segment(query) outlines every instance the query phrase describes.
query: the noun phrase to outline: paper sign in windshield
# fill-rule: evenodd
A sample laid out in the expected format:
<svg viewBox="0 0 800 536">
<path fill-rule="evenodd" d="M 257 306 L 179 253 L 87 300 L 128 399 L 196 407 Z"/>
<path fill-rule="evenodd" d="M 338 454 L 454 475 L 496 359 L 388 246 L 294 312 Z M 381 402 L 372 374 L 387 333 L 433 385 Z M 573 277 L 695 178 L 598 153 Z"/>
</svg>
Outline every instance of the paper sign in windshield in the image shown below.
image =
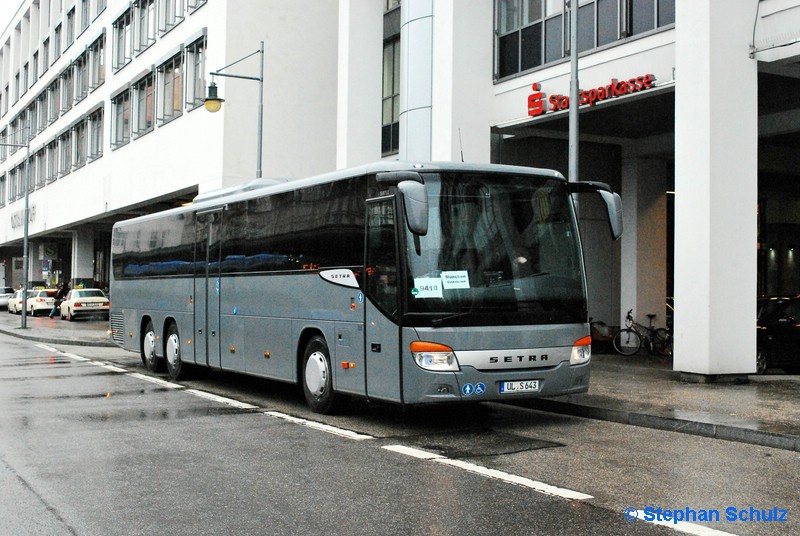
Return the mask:
<svg viewBox="0 0 800 536">
<path fill-rule="evenodd" d="M 441 273 L 443 288 L 446 289 L 461 289 L 470 288 L 468 274 L 466 270 L 462 271 L 444 271 Z"/>
<path fill-rule="evenodd" d="M 414 278 L 414 288 L 411 290 L 411 294 L 416 298 L 443 298 L 442 289 L 443 287 L 441 278 Z"/>
</svg>

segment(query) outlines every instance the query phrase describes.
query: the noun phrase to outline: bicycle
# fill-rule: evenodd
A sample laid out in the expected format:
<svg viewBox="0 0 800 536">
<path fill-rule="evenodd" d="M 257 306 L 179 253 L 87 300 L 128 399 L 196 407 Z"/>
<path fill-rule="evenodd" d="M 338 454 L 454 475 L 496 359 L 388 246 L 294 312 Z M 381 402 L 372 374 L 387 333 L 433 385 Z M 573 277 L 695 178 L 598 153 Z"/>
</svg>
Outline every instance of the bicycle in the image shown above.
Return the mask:
<svg viewBox="0 0 800 536">
<path fill-rule="evenodd" d="M 659 354 L 665 356 L 671 355 L 672 351 L 670 332 L 664 328 L 657 328 L 653 327 L 653 320 L 656 314 L 648 314 L 649 325 L 645 327 L 635 321 L 632 316 L 632 309 L 627 312 L 625 323 L 626 327 L 617 331 L 612 341 L 614 349 L 622 355 L 628 356 L 636 354 L 644 344 L 651 354 Z"/>
</svg>

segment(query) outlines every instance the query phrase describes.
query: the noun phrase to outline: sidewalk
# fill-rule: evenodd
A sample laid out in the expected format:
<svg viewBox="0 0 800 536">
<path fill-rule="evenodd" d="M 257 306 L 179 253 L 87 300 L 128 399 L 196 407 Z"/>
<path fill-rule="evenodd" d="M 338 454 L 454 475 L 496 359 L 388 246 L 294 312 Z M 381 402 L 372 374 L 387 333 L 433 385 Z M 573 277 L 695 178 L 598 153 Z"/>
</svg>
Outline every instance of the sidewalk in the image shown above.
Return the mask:
<svg viewBox="0 0 800 536">
<path fill-rule="evenodd" d="M 593 355 L 589 393 L 526 401 L 525 406 L 546 411 L 753 444 L 800 452 L 800 375 L 783 375 L 781 370 L 775 369 L 762 376 L 750 375 L 747 383 L 717 383 L 709 384 L 680 382 L 680 373 L 672 370 L 671 358 L 654 357 L 641 352 L 635 356 L 625 357 L 617 355 Z"/>
<path fill-rule="evenodd" d="M 681 383 L 679 373 L 673 372 L 670 359 L 648 356 L 642 352 L 636 356 L 596 355 L 592 357 L 592 372 L 589 393 L 525 401 L 519 405 L 546 411 L 778 448 L 800 452 L 800 375 L 782 375 L 778 369 L 762 376 L 750 375 L 748 383 L 732 384 Z M 4 310 L 0 312 L 0 333 L 35 341 L 59 344 L 115 347 L 107 332 L 108 323 L 101 320 L 82 320 L 71 322 L 45 317 L 27 317 L 27 329 L 21 329 L 21 316 L 8 314 Z"/>
<path fill-rule="evenodd" d="M 21 315 L 10 314 L 3 308 L 0 312 L 0 333 L 38 342 L 56 343 L 84 346 L 116 346 L 112 341 L 108 332 L 108 322 L 104 320 L 88 319 L 82 319 L 71 322 L 57 318 L 50 318 L 46 315 L 33 317 L 28 314 L 26 318 L 26 329 L 21 328 Z"/>
</svg>

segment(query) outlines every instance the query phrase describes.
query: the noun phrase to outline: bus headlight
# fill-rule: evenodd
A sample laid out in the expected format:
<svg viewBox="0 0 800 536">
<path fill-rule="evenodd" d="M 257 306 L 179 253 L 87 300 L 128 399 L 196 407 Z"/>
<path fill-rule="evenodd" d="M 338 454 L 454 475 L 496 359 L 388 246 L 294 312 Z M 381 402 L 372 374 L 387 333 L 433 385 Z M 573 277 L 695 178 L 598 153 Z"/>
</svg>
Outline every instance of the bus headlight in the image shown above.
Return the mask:
<svg viewBox="0 0 800 536">
<path fill-rule="evenodd" d="M 576 365 L 583 364 L 589 361 L 591 357 L 591 336 L 587 336 L 580 339 L 574 343 L 571 353 L 570 362 L 571 365 Z"/>
<path fill-rule="evenodd" d="M 410 344 L 411 351 L 417 365 L 425 370 L 438 371 L 459 371 L 459 365 L 453 349 L 448 346 L 436 343 L 421 341 L 415 341 Z"/>
</svg>

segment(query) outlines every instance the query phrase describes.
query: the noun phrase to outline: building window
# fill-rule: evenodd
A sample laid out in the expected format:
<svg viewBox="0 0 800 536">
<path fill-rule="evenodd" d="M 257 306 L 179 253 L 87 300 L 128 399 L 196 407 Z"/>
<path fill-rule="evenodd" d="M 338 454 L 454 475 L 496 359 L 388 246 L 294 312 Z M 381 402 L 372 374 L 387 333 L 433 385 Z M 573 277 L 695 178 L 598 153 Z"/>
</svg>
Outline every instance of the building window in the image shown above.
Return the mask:
<svg viewBox="0 0 800 536">
<path fill-rule="evenodd" d="M 50 85 L 47 90 L 48 110 L 48 123 L 51 124 L 57 120 L 60 114 L 60 79 L 56 78 Z"/>
<path fill-rule="evenodd" d="M 50 65 L 49 61 L 50 39 L 48 38 L 43 41 L 42 50 L 41 48 L 42 56 L 42 75 L 48 70 Z"/>
<path fill-rule="evenodd" d="M 0 145 L 0 162 L 4 162 L 7 158 L 8 150 L 7 152 L 8 146 L 6 145 Z M 10 143 L 7 137 L 7 130 L 3 129 L 0 133 L 0 144 Z"/>
<path fill-rule="evenodd" d="M 496 60 L 495 73 L 497 78 L 502 78 L 532 69 L 545 64 L 562 60 L 569 52 L 569 10 L 565 8 L 565 0 L 496 0 L 495 30 L 496 36 Z M 673 24 L 675 0 L 582 0 L 579 5 L 578 22 L 578 51 L 582 52 L 613 43 L 621 39 Z"/>
<path fill-rule="evenodd" d="M 36 189 L 38 185 L 38 175 L 36 155 L 34 154 L 31 158 L 29 164 L 28 172 L 28 176 L 30 191 L 32 191 Z"/>
<path fill-rule="evenodd" d="M 64 113 L 68 111 L 72 108 L 74 97 L 74 86 L 73 67 L 69 65 L 62 73 L 60 77 L 61 81 L 61 112 Z"/>
<path fill-rule="evenodd" d="M 90 20 L 90 15 L 89 0 L 80 0 L 81 6 L 81 20 L 80 31 L 83 32 L 88 28 Z"/>
<path fill-rule="evenodd" d="M 19 148 L 17 145 L 21 144 L 20 140 L 21 132 L 20 125 L 17 117 L 11 121 L 10 126 L 10 137 L 12 146 L 9 147 L 9 154 L 14 155 Z"/>
<path fill-rule="evenodd" d="M 186 47 L 187 59 L 187 71 L 186 75 L 187 81 L 187 106 L 194 108 L 202 105 L 206 90 L 205 65 L 206 38 L 204 37 Z"/>
<path fill-rule="evenodd" d="M 16 200 L 17 181 L 16 174 L 16 169 L 10 169 L 8 173 L 8 186 L 9 184 L 8 193 L 8 200 L 9 204 Z"/>
<path fill-rule="evenodd" d="M 70 173 L 72 168 L 72 158 L 73 154 L 72 137 L 72 130 L 68 129 L 58 137 L 59 165 L 58 177 L 62 177 Z"/>
<path fill-rule="evenodd" d="M 46 180 L 48 184 L 54 181 L 58 178 L 59 162 L 58 140 L 54 140 L 47 145 L 47 175 Z"/>
<path fill-rule="evenodd" d="M 160 101 L 159 99 L 158 119 L 162 124 L 168 122 L 181 115 L 182 109 L 182 55 L 178 54 L 158 67 L 158 78 Z"/>
<path fill-rule="evenodd" d="M 37 189 L 45 186 L 47 179 L 47 152 L 45 146 L 38 151 L 36 153 L 34 157 L 36 172 L 36 187 Z"/>
<path fill-rule="evenodd" d="M 22 74 L 22 96 L 26 93 L 29 87 L 29 63 L 25 63 L 23 67 Z"/>
<path fill-rule="evenodd" d="M 131 9 L 129 9 L 113 23 L 113 61 L 112 68 L 115 72 L 128 64 L 132 60 L 133 42 L 132 19 Z"/>
<path fill-rule="evenodd" d="M 206 4 L 207 0 L 187 0 L 187 8 L 191 11 L 189 12 L 193 12 L 199 8 Z"/>
<path fill-rule="evenodd" d="M 400 82 L 400 39 L 398 38 L 385 43 L 383 57 L 383 84 L 382 133 L 382 155 L 396 153 L 399 149 L 399 104 Z"/>
<path fill-rule="evenodd" d="M 62 33 L 61 24 L 55 27 L 53 35 L 53 61 L 59 59 L 62 51 L 61 46 Z"/>
<path fill-rule="evenodd" d="M 33 54 L 32 58 L 31 69 L 31 85 L 35 84 L 38 80 L 39 74 L 38 75 L 39 63 L 39 53 L 38 51 Z"/>
<path fill-rule="evenodd" d="M 89 51 L 82 53 L 75 62 L 74 66 L 75 74 L 75 101 L 78 102 L 84 99 L 88 95 L 89 89 Z"/>
<path fill-rule="evenodd" d="M 136 15 L 137 19 L 136 30 L 138 35 L 137 42 L 137 50 L 143 50 L 151 45 L 155 41 L 157 20 L 156 11 L 156 4 L 155 0 L 139 0 L 135 3 Z"/>
<path fill-rule="evenodd" d="M 95 16 L 99 15 L 100 13 L 106 9 L 107 1 L 108 0 L 94 0 L 95 2 Z"/>
<path fill-rule="evenodd" d="M 66 36 L 65 50 L 71 46 L 75 39 L 75 9 L 74 7 L 67 13 L 66 22 L 66 31 L 65 38 Z"/>
<path fill-rule="evenodd" d="M 38 113 L 39 109 L 37 105 L 37 100 L 33 100 L 27 109 L 27 115 L 28 125 L 30 129 L 29 132 L 29 138 L 34 138 L 37 134 L 39 132 L 38 127 L 39 121 L 38 117 Z"/>
<path fill-rule="evenodd" d="M 48 93 L 47 90 L 40 92 L 36 100 L 37 112 L 37 122 L 34 126 L 37 132 L 42 132 L 47 127 L 48 121 Z"/>
<path fill-rule="evenodd" d="M 159 28 L 160 32 L 164 33 L 170 30 L 176 25 L 182 21 L 184 17 L 184 6 L 185 0 L 160 0 L 160 21 Z"/>
<path fill-rule="evenodd" d="M 6 203 L 5 199 L 6 193 L 6 175 L 0 175 L 0 207 L 4 207 Z"/>
<path fill-rule="evenodd" d="M 89 151 L 88 156 L 90 162 L 99 158 L 103 155 L 103 147 L 102 143 L 103 137 L 103 120 L 104 116 L 102 107 L 100 109 L 92 113 L 88 118 L 89 126 Z"/>
<path fill-rule="evenodd" d="M 85 165 L 87 161 L 88 149 L 88 134 L 87 121 L 83 120 L 76 125 L 74 129 L 75 151 L 75 157 L 74 168 L 76 169 Z"/>
<path fill-rule="evenodd" d="M 113 120 L 112 131 L 112 146 L 116 147 L 124 145 L 130 141 L 131 125 L 131 109 L 130 90 L 126 90 L 112 99 Z"/>
<path fill-rule="evenodd" d="M 134 84 L 135 104 L 135 122 L 133 126 L 133 131 L 136 137 L 140 136 L 154 129 L 155 106 L 154 83 L 154 74 L 150 73 Z"/>
<path fill-rule="evenodd" d="M 105 75 L 104 46 L 105 46 L 105 34 L 99 38 L 89 47 L 90 69 L 90 82 L 89 89 L 93 90 L 104 83 Z"/>
</svg>

